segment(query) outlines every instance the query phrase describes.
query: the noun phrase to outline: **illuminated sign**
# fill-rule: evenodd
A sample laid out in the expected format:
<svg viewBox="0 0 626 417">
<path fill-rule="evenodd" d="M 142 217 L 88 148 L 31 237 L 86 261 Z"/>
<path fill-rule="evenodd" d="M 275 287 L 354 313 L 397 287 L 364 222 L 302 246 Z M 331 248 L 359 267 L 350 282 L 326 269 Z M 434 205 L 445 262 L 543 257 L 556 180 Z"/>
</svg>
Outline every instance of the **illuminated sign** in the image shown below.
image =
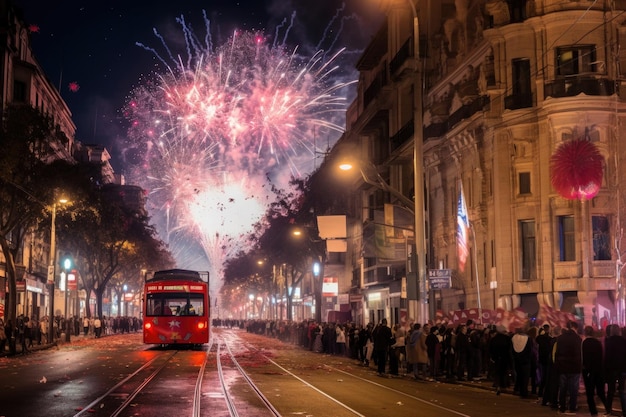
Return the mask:
<svg viewBox="0 0 626 417">
<path fill-rule="evenodd" d="M 177 284 L 149 284 L 145 287 L 147 292 L 187 292 L 185 293 L 194 292 L 204 292 L 205 288 L 203 285 L 199 285 Z"/>
<path fill-rule="evenodd" d="M 323 278 L 322 293 L 323 296 L 326 297 L 337 296 L 338 294 L 338 278 L 334 277 L 325 277 L 327 278 Z"/>
</svg>

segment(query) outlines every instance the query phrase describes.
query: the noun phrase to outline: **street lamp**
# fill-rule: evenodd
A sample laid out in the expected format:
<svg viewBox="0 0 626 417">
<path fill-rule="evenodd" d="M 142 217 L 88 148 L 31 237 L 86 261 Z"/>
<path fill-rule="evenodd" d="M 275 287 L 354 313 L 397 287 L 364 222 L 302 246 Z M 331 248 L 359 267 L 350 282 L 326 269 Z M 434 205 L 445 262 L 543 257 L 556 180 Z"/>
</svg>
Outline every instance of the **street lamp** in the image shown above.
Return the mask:
<svg viewBox="0 0 626 417">
<path fill-rule="evenodd" d="M 63 261 L 63 265 L 65 277 L 64 279 L 65 285 L 64 304 L 65 304 L 64 308 L 65 312 L 64 311 L 65 321 L 65 341 L 69 343 L 70 341 L 70 333 L 71 331 L 70 326 L 70 322 L 68 316 L 68 303 L 69 281 L 69 275 L 72 265 L 72 260 L 66 256 Z"/>
<path fill-rule="evenodd" d="M 52 203 L 51 218 L 50 256 L 47 279 L 48 283 L 50 286 L 49 314 L 48 343 L 52 343 L 54 340 L 54 294 L 56 270 L 56 220 L 57 200 Z M 69 201 L 64 198 L 60 198 L 57 203 L 65 204 Z"/>
<path fill-rule="evenodd" d="M 408 209 L 413 213 L 415 210 L 415 203 L 401 192 L 387 183 L 383 177 L 379 174 L 375 165 L 369 161 L 360 161 L 360 159 L 356 165 L 364 182 L 379 188 L 395 197 Z M 352 170 L 356 166 L 347 160 L 338 165 L 339 169 L 346 171 Z"/>
</svg>

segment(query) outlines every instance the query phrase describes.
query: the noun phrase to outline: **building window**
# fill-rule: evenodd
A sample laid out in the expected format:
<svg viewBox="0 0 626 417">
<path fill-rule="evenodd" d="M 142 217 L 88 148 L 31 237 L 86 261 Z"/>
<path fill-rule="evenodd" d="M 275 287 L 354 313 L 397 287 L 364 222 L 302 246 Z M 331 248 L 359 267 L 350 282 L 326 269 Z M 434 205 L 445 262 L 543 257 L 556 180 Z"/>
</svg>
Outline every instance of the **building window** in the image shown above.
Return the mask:
<svg viewBox="0 0 626 417">
<path fill-rule="evenodd" d="M 521 172 L 518 174 L 519 186 L 519 193 L 520 195 L 529 194 L 531 193 L 531 181 L 530 172 Z"/>
<path fill-rule="evenodd" d="M 17 81 L 14 81 L 14 90 L 13 101 L 17 103 L 25 103 L 26 101 L 26 85 L 24 82 L 15 80 Z"/>
<path fill-rule="evenodd" d="M 598 261 L 605 260 L 611 260 L 611 246 L 609 222 L 609 218 L 606 216 L 592 216 L 593 244 L 593 251 L 594 249 L 593 259 Z"/>
<path fill-rule="evenodd" d="M 520 243 L 521 251 L 521 280 L 530 280 L 536 278 L 536 253 L 535 230 L 535 220 L 521 220 L 519 223 Z"/>
<path fill-rule="evenodd" d="M 532 94 L 531 79 L 530 60 L 526 58 L 512 59 L 512 95 L 505 97 L 505 109 L 514 110 L 524 108 L 532 107 Z"/>
<path fill-rule="evenodd" d="M 527 0 L 507 0 L 510 16 L 510 23 L 518 23 L 523 22 L 526 18 L 526 6 Z"/>
<path fill-rule="evenodd" d="M 513 94 L 516 96 L 531 96 L 531 81 L 530 60 L 526 58 L 521 58 L 512 60 L 513 69 Z"/>
<path fill-rule="evenodd" d="M 562 76 L 568 76 L 596 72 L 596 53 L 594 45 L 577 45 L 575 46 L 559 47 L 556 54 L 557 64 L 557 75 Z"/>
<path fill-rule="evenodd" d="M 566 216 L 558 216 L 558 231 L 559 253 L 559 261 L 575 261 L 576 258 L 575 253 L 575 227 L 574 218 L 571 214 Z"/>
</svg>

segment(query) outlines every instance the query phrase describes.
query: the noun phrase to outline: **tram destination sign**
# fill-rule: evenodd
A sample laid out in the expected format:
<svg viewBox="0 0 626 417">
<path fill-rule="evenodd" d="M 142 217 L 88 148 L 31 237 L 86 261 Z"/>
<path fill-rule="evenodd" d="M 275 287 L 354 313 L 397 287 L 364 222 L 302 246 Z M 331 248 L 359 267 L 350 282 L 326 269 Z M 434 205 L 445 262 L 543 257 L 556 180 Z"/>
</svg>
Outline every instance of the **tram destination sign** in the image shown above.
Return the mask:
<svg viewBox="0 0 626 417">
<path fill-rule="evenodd" d="M 429 269 L 428 272 L 429 281 L 430 289 L 438 290 L 451 288 L 451 269 Z"/>
</svg>

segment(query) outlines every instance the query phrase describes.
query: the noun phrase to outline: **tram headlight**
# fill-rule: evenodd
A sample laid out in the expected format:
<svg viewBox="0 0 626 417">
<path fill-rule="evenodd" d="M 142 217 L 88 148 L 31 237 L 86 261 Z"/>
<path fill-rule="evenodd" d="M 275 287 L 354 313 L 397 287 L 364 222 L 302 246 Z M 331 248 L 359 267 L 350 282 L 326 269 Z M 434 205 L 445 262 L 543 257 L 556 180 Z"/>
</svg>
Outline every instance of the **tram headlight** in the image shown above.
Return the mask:
<svg viewBox="0 0 626 417">
<path fill-rule="evenodd" d="M 150 323 L 145 323 L 144 327 L 147 331 L 148 330 L 152 327 L 152 324 Z"/>
</svg>

